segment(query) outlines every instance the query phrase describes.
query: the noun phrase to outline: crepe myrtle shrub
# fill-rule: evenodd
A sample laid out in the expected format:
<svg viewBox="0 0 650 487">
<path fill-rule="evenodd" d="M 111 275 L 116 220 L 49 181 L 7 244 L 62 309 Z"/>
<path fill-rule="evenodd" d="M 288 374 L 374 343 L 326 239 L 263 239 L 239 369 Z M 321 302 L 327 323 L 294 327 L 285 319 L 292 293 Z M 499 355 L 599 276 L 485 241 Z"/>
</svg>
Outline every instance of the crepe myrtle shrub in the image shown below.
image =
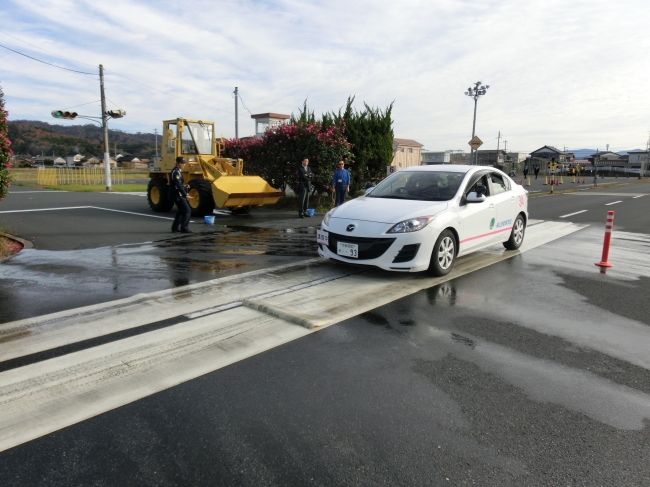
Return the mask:
<svg viewBox="0 0 650 487">
<path fill-rule="evenodd" d="M 332 194 L 331 181 L 335 165 L 340 160 L 346 161 L 349 165 L 353 165 L 351 146 L 345 138 L 345 126 L 343 122 L 327 126 L 316 120 L 298 117 L 297 119 L 292 118 L 289 123 L 268 128 L 262 137 L 254 139 L 231 139 L 226 141 L 226 149 L 224 153 L 226 157 L 236 157 L 244 159 L 244 172 L 248 175 L 259 175 L 274 187 L 283 190 L 290 186 L 296 193 L 298 189 L 298 169 L 304 156 L 308 158 L 310 167 L 315 176 L 313 182 L 314 194 Z"/>
<path fill-rule="evenodd" d="M 4 94 L 0 86 L 0 200 L 6 197 L 12 179 L 7 169 L 11 166 L 10 157 L 13 154 L 10 148 L 11 143 L 7 136 L 8 127 L 7 120 L 8 113 L 5 109 Z"/>
</svg>

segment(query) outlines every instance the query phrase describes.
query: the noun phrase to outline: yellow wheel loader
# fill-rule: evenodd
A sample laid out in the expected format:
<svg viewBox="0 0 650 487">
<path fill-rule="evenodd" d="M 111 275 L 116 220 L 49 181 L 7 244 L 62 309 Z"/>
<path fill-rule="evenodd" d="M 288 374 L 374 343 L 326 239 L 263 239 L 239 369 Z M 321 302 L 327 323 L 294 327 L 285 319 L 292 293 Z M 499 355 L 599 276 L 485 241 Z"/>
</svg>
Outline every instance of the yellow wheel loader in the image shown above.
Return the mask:
<svg viewBox="0 0 650 487">
<path fill-rule="evenodd" d="M 162 157 L 154 163 L 149 175 L 151 179 L 148 184 L 147 197 L 150 208 L 157 212 L 166 212 L 172 210 L 173 202 L 168 198 L 170 172 L 175 166 L 175 159 L 181 155 L 187 162 L 183 170 L 183 179 L 190 187 L 188 193 L 192 198 L 188 200 L 193 216 L 197 217 L 212 214 L 215 207 L 229 209 L 234 214 L 248 214 L 252 208 L 275 203 L 285 194 L 272 187 L 259 176 L 243 176 L 243 159 L 232 159 L 220 157 L 224 147 L 223 141 L 216 141 L 213 122 L 180 118 L 163 122 Z"/>
</svg>

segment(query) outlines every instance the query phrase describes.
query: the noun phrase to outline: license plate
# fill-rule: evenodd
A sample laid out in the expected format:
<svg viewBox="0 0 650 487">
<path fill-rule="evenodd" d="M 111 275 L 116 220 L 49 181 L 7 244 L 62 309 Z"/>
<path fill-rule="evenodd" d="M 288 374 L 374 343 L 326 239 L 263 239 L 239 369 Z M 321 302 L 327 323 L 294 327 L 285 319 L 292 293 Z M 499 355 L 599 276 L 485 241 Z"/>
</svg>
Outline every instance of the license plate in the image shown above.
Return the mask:
<svg viewBox="0 0 650 487">
<path fill-rule="evenodd" d="M 327 231 L 317 230 L 317 243 L 327 246 L 329 245 L 329 234 Z"/>
<path fill-rule="evenodd" d="M 337 254 L 341 256 L 349 257 L 354 258 L 358 258 L 358 244 L 353 244 L 341 242 L 337 242 Z"/>
</svg>

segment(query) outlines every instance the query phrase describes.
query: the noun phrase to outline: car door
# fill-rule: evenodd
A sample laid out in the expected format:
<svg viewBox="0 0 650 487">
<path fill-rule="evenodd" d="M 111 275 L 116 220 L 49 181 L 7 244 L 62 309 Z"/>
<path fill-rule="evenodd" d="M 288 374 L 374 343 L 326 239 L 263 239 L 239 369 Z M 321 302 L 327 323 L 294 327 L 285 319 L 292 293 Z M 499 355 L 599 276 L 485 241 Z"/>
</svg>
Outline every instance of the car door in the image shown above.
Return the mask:
<svg viewBox="0 0 650 487">
<path fill-rule="evenodd" d="M 494 171 L 489 174 L 491 197 L 494 203 L 496 211 L 496 222 L 494 226 L 495 236 L 496 241 L 503 242 L 509 238 L 514 220 L 517 212 L 517 204 L 515 192 L 509 179 L 499 172 Z"/>
<path fill-rule="evenodd" d="M 496 240 L 493 232 L 496 221 L 496 210 L 494 202 L 490 194 L 490 180 L 488 174 L 482 174 L 477 178 L 471 178 L 465 190 L 464 194 L 463 203 L 460 210 L 461 218 L 460 232 L 459 253 L 466 253 L 491 244 Z M 476 185 L 482 185 L 486 187 L 487 192 L 485 201 L 481 202 L 471 203 L 464 200 L 467 194 L 476 190 Z"/>
</svg>

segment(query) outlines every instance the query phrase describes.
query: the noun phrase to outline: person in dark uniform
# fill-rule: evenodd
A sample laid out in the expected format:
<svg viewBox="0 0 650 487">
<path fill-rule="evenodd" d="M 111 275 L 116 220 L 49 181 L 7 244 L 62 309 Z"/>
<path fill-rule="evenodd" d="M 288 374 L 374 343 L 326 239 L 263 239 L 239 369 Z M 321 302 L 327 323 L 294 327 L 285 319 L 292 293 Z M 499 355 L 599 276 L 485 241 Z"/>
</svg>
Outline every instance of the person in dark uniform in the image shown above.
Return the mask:
<svg viewBox="0 0 650 487">
<path fill-rule="evenodd" d="M 304 157 L 298 172 L 298 216 L 301 218 L 311 216 L 306 213 L 309 203 L 309 193 L 311 190 L 311 182 L 314 176 L 314 174 L 308 166 L 309 161 L 307 157 Z"/>
<path fill-rule="evenodd" d="M 335 192 L 335 206 L 341 206 L 345 201 L 346 194 L 349 193 L 350 181 L 350 176 L 348 171 L 344 167 L 344 161 L 338 161 L 337 168 L 334 172 L 332 182 Z"/>
<path fill-rule="evenodd" d="M 180 232 L 181 233 L 192 233 L 188 227 L 191 216 L 191 211 L 188 200 L 193 198 L 186 193 L 189 186 L 184 184 L 182 172 L 186 162 L 183 157 L 176 157 L 176 165 L 170 174 L 169 199 L 176 204 L 178 211 L 172 225 L 172 233 Z"/>
<path fill-rule="evenodd" d="M 540 171 L 540 167 L 539 165 L 535 165 L 534 168 L 535 179 L 537 179 Z"/>
</svg>

